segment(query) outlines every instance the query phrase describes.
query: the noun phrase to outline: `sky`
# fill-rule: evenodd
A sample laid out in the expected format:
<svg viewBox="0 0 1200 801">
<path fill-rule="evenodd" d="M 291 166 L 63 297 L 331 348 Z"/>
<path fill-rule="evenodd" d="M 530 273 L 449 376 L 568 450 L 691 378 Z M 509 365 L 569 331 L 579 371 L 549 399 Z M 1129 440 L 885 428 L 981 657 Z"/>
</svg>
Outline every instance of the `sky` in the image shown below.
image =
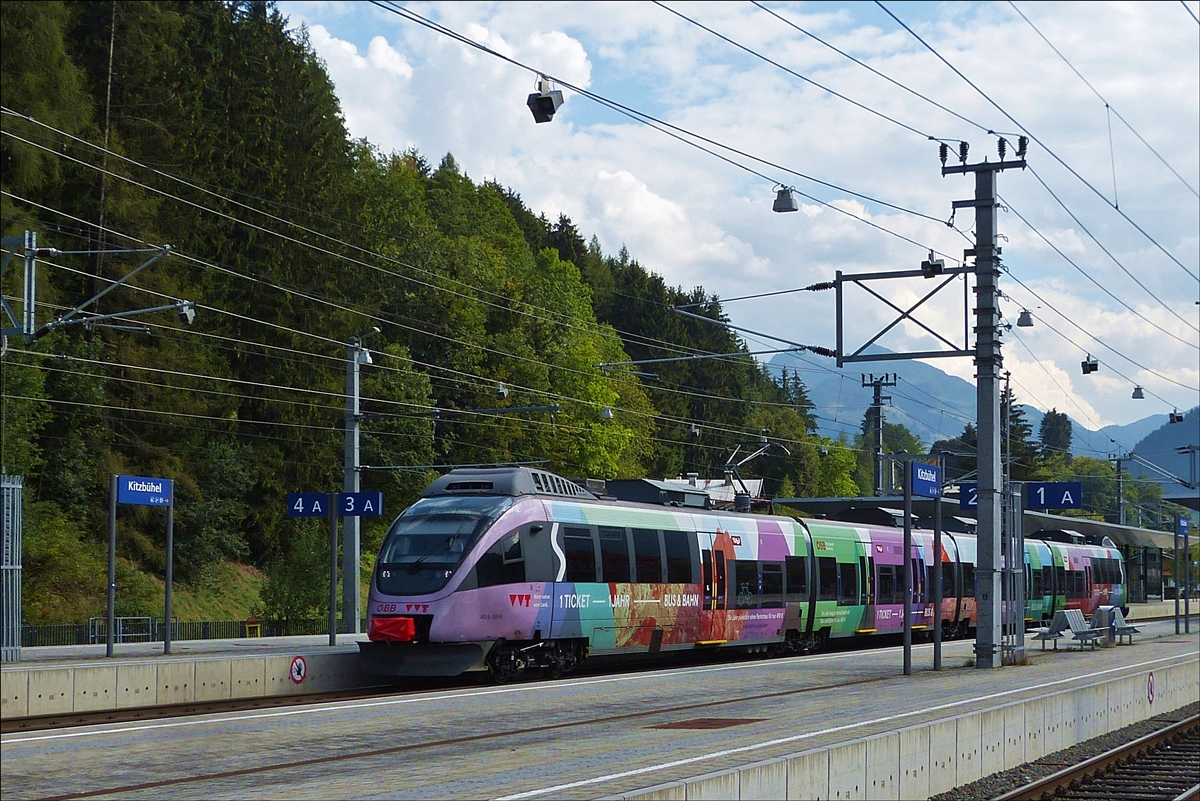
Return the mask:
<svg viewBox="0 0 1200 801">
<path fill-rule="evenodd" d="M 999 173 L 1002 311 L 1013 329 L 1004 333 L 1004 364 L 1019 400 L 1043 409 L 1058 408 L 1093 430 L 1200 403 L 1200 6 L 1197 2 L 1039 3 L 791 3 L 753 2 L 418 2 L 398 5 L 525 65 L 520 67 L 367 2 L 279 2 L 279 10 L 306 33 L 333 78 L 350 133 L 388 153 L 414 148 L 435 166 L 448 152 L 473 181 L 496 180 L 552 221 L 565 214 L 611 256 L 622 249 L 673 286 L 702 287 L 723 299 L 732 324 L 797 343 L 835 347 L 835 293 L 804 292 L 731 300 L 833 280 L 836 274 L 915 270 L 934 248 L 952 266 L 974 242 L 973 209 L 952 212 L 951 202 L 974 196 L 972 176 L 942 176 L 937 139 L 969 146 L 968 163 L 997 159 L 997 139 L 1029 135 L 1028 168 Z M 536 125 L 525 103 L 539 72 L 718 143 L 719 158 L 569 90 L 552 122 Z M 896 309 L 852 283 L 845 290 L 844 350 L 855 350 L 897 319 Z M 958 346 L 964 344 L 964 286 L 960 277 L 920 306 L 912 315 Z M 926 329 L 904 320 L 877 342 L 895 352 L 944 349 Z M 893 305 L 906 310 L 932 290 L 933 282 L 918 278 L 867 283 Z M 779 185 L 804 193 L 799 213 L 771 212 Z M 974 381 L 971 358 L 932 359 L 941 370 Z M 808 381 L 835 365 L 833 360 L 806 355 Z M 904 372 L 904 362 L 859 364 L 863 372 Z M 787 346 L 763 337 L 743 334 L 750 351 Z M 1085 377 L 1079 363 L 1091 355 L 1100 369 Z M 1031 311 L 1033 327 L 1016 327 L 1021 310 Z"/>
</svg>

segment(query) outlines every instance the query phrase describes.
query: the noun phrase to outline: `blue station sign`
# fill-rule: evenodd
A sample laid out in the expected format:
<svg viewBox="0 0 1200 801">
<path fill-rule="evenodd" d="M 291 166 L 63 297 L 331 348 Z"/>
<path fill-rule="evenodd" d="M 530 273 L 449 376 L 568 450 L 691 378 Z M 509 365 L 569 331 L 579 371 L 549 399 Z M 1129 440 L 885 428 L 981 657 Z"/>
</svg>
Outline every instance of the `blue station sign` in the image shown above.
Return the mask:
<svg viewBox="0 0 1200 801">
<path fill-rule="evenodd" d="M 910 477 L 911 493 L 916 496 L 936 498 L 941 496 L 941 474 L 939 466 L 916 461 L 909 462 L 911 472 Z"/>
<path fill-rule="evenodd" d="M 1082 482 L 1030 482 L 1025 484 L 1025 509 L 1069 509 L 1082 508 Z"/>
<path fill-rule="evenodd" d="M 1188 536 L 1190 527 L 1190 519 L 1185 515 L 1179 515 L 1177 518 L 1177 527 L 1176 532 L 1180 537 L 1184 537 Z"/>
<path fill-rule="evenodd" d="M 373 517 L 382 515 L 383 507 L 382 492 L 360 492 L 356 493 L 337 493 L 338 514 L 342 516 Z"/>
<path fill-rule="evenodd" d="M 287 517 L 323 517 L 329 515 L 331 500 L 334 506 L 333 512 L 340 517 L 364 517 L 381 516 L 383 509 L 382 492 L 339 493 L 335 495 L 328 493 L 289 493 L 287 504 Z"/>
<path fill-rule="evenodd" d="M 173 495 L 173 481 L 169 479 L 120 475 L 118 479 L 118 503 L 122 504 L 156 506 L 171 506 Z"/>
<path fill-rule="evenodd" d="M 329 513 L 330 493 L 298 493 L 289 493 L 287 503 L 287 517 L 326 517 Z"/>
</svg>

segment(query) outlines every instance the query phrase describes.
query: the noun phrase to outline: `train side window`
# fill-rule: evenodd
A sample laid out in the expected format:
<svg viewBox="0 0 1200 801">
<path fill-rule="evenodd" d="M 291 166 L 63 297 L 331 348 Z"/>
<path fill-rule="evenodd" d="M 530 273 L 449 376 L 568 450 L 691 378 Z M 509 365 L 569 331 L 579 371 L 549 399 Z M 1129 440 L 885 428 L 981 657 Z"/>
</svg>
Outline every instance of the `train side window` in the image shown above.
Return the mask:
<svg viewBox="0 0 1200 801">
<path fill-rule="evenodd" d="M 968 563 L 962 563 L 962 595 L 965 597 L 976 597 L 977 588 L 975 581 L 975 565 Z"/>
<path fill-rule="evenodd" d="M 1041 579 L 1042 592 L 1043 596 L 1053 594 L 1052 588 L 1053 582 L 1053 568 L 1050 566 L 1043 566 L 1041 569 L 1042 578 Z"/>
<path fill-rule="evenodd" d="M 761 608 L 782 608 L 784 604 L 784 564 L 776 562 L 761 563 Z"/>
<path fill-rule="evenodd" d="M 876 592 L 876 603 L 880 605 L 890 605 L 898 603 L 897 596 L 898 592 L 897 583 L 897 565 L 877 565 L 878 577 Z"/>
<path fill-rule="evenodd" d="M 1043 595 L 1040 569 L 1034 569 L 1027 565 L 1027 580 L 1029 583 L 1028 593 L 1030 598 L 1038 598 Z"/>
<path fill-rule="evenodd" d="M 808 598 L 807 565 L 807 558 L 799 556 L 789 556 L 785 558 L 786 576 L 786 599 L 788 603 L 806 602 Z"/>
<path fill-rule="evenodd" d="M 834 601 L 838 600 L 838 569 L 836 559 L 832 557 L 818 557 L 819 589 L 818 600 Z"/>
<path fill-rule="evenodd" d="M 1068 595 L 1067 580 L 1067 573 L 1064 567 L 1055 564 L 1054 568 L 1055 578 L 1056 595 Z"/>
<path fill-rule="evenodd" d="M 729 560 L 727 563 L 734 590 L 734 609 L 750 609 L 758 607 L 759 596 L 757 563 L 752 561 L 738 560 Z"/>
<path fill-rule="evenodd" d="M 602 561 L 603 581 L 607 583 L 630 583 L 630 563 L 628 542 L 625 528 L 600 526 L 599 531 Z"/>
<path fill-rule="evenodd" d="M 839 574 L 839 588 L 838 605 L 856 605 L 860 603 L 858 564 L 852 562 L 838 564 Z"/>
<path fill-rule="evenodd" d="M 659 534 L 657 530 L 633 529 L 633 536 L 636 571 L 636 578 L 639 583 L 659 583 L 663 582 Z"/>
<path fill-rule="evenodd" d="M 674 531 L 664 531 L 663 536 L 666 555 L 667 583 L 695 583 L 694 573 L 692 555 L 689 540 L 693 535 L 686 532 Z"/>
<path fill-rule="evenodd" d="M 564 580 L 570 582 L 597 582 L 595 548 L 592 534 L 589 528 L 582 528 L 564 527 L 563 532 L 564 551 L 566 559 L 566 568 Z"/>
<path fill-rule="evenodd" d="M 957 597 L 958 594 L 955 586 L 954 573 L 954 562 L 941 562 L 942 598 L 948 598 Z"/>
</svg>

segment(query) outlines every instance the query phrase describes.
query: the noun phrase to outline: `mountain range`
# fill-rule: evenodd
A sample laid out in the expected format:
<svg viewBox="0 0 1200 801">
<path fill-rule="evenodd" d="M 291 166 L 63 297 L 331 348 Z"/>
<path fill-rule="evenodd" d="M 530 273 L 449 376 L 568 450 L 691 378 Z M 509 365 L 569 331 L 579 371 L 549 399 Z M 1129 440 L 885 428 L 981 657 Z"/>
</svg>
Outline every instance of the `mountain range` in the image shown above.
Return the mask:
<svg viewBox="0 0 1200 801">
<path fill-rule="evenodd" d="M 777 378 L 785 367 L 790 373 L 798 371 L 812 401 L 820 435 L 836 438 L 843 433 L 851 440 L 860 429 L 865 411 L 872 402 L 873 390 L 869 382 L 886 372 L 895 378 L 895 385 L 882 387 L 885 420 L 903 424 L 926 444 L 960 435 L 966 424 L 975 422 L 976 390 L 974 384 L 947 373 L 934 366 L 919 361 L 885 362 L 864 365 L 868 370 L 852 367 L 832 368 L 811 356 L 790 352 L 774 356 L 767 368 Z M 1154 414 L 1125 425 L 1110 425 L 1094 431 L 1072 417 L 1072 455 L 1108 458 L 1132 452 L 1168 472 L 1191 482 L 1189 454 L 1176 451 L 1200 443 L 1200 406 L 1186 413 L 1182 423 L 1170 424 L 1167 414 Z M 1023 403 L 1024 414 L 1036 440 L 1045 411 Z M 1155 476 L 1154 471 L 1134 461 L 1128 466 L 1131 474 Z M 1171 486 L 1182 489 L 1169 479 L 1163 486 L 1172 495 Z"/>
</svg>

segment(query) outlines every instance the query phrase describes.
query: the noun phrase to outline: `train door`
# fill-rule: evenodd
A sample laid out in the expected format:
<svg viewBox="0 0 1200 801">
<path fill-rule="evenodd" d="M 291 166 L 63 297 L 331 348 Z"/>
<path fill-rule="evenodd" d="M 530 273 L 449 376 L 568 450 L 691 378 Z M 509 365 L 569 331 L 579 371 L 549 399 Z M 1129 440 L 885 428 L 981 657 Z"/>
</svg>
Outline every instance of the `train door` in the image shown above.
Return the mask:
<svg viewBox="0 0 1200 801">
<path fill-rule="evenodd" d="M 714 645 L 726 642 L 726 621 L 728 605 L 728 564 L 733 556 L 733 544 L 727 532 L 719 531 L 715 533 L 701 532 L 700 537 L 703 592 L 700 627 L 700 639 L 698 644 Z"/>
</svg>

